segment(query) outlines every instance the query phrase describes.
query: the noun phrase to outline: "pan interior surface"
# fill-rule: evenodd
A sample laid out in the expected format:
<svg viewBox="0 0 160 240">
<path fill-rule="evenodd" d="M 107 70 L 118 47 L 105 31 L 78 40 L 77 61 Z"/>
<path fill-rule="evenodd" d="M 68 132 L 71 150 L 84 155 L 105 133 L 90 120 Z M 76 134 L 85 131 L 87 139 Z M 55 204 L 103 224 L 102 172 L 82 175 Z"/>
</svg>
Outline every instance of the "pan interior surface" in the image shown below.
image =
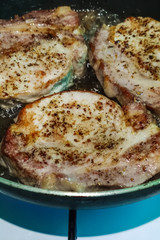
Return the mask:
<svg viewBox="0 0 160 240">
<path fill-rule="evenodd" d="M 48 205 L 58 206 L 54 199 L 58 196 L 58 200 L 62 201 L 59 205 L 61 208 L 64 204 L 66 208 L 67 207 L 74 206 L 74 200 L 75 202 L 75 208 L 86 206 L 88 209 L 89 204 L 94 207 L 112 205 L 111 201 L 114 200 L 113 205 L 124 203 L 144 198 L 160 192 L 160 179 L 152 180 L 144 184 L 129 188 L 118 189 L 102 191 L 90 192 L 72 192 L 60 191 L 48 190 L 35 187 L 27 186 L 13 180 L 7 179 L 1 173 L 0 182 L 0 188 L 2 193 L 18 196 L 18 198 L 26 199 L 33 202 L 39 202 L 35 196 L 38 194 L 41 198 L 40 203 L 43 203 L 47 197 L 46 203 L 48 201 L 52 202 Z M 130 16 L 148 16 L 160 20 L 159 9 L 159 1 L 157 0 L 148 1 L 142 0 L 136 0 L 132 1 L 124 0 L 119 1 L 117 0 L 101 0 L 97 1 L 91 0 L 87 1 L 83 0 L 79 1 L 71 0 L 66 1 L 64 0 L 57 1 L 53 0 L 44 1 L 46 0 L 9 0 L 7 1 L 2 1 L 0 11 L 0 19 L 8 19 L 16 15 L 22 15 L 29 11 L 41 9 L 49 9 L 54 8 L 60 6 L 68 5 L 77 10 L 91 10 L 103 9 L 110 12 L 117 14 L 122 18 Z M 2 118 L 0 121 L 0 135 L 4 134 L 9 124 L 13 122 L 11 118 L 6 119 Z M 94 84 L 96 81 L 95 76 L 91 71 L 90 77 L 88 81 L 89 84 L 92 77 Z M 73 199 L 71 201 L 66 199 L 66 197 Z M 83 88 L 80 84 L 79 89 Z M 85 88 L 88 90 L 90 86 Z M 98 203 L 94 201 L 97 199 Z M 92 84 L 91 88 L 94 88 Z M 66 201 L 66 204 L 63 202 Z"/>
</svg>

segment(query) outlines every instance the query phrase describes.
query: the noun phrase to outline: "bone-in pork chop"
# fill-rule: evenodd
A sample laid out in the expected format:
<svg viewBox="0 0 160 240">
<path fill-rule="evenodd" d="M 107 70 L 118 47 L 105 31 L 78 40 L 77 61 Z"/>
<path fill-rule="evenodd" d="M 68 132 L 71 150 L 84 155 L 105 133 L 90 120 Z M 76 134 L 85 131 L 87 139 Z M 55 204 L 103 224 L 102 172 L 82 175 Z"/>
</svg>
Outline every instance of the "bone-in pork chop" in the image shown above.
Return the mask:
<svg viewBox="0 0 160 240">
<path fill-rule="evenodd" d="M 92 92 L 70 91 L 55 94 L 41 99 L 27 105 L 20 111 L 17 121 L 9 127 L 3 140 L 1 149 L 3 160 L 11 173 L 19 178 L 22 183 L 43 188 L 63 190 L 84 191 L 93 190 L 102 187 L 131 187 L 145 182 L 160 171 L 160 130 L 153 121 L 151 116 L 141 103 L 134 103 L 126 105 L 122 108 L 116 103 L 110 100 L 106 97 Z"/>
<path fill-rule="evenodd" d="M 131 17 L 115 26 L 107 26 L 104 24 L 91 41 L 90 61 L 96 72 L 97 77 L 101 83 L 107 96 L 117 98 L 121 104 L 126 104 L 129 102 L 140 101 L 146 104 L 149 109 L 153 110 L 156 114 L 160 114 L 160 22 L 148 17 L 145 18 L 141 17 Z"/>
<path fill-rule="evenodd" d="M 13 99 L 23 102 L 30 102 L 43 96 L 66 89 L 72 82 L 74 77 L 79 77 L 83 74 L 86 56 L 87 52 L 87 48 L 83 40 L 83 33 L 78 16 L 78 14 L 69 7 L 61 7 L 51 10 L 43 10 L 30 12 L 21 17 L 16 17 L 10 20 L 0 20 L 0 98 L 1 102 Z"/>
</svg>

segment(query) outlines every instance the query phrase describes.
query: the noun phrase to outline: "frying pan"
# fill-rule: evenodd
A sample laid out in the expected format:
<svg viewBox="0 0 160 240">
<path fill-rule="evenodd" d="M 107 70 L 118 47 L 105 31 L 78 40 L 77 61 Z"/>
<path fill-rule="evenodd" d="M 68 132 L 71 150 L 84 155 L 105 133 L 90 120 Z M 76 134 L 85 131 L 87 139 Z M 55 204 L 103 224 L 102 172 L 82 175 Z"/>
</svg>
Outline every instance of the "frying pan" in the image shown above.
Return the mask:
<svg viewBox="0 0 160 240">
<path fill-rule="evenodd" d="M 1 175 L 0 180 L 0 191 L 3 193 L 23 200 L 50 206 L 65 208 L 76 209 L 101 208 L 119 205 L 134 202 L 156 194 L 160 193 L 160 179 L 152 180 L 144 184 L 135 187 L 123 189 L 119 189 L 103 191 L 79 193 L 75 192 L 67 192 L 46 190 L 28 186 L 22 184 L 10 179 L 10 180 Z M 95 9 L 103 9 L 110 12 L 119 14 L 123 18 L 129 16 L 149 16 L 154 18 L 160 21 L 159 8 L 159 0 L 145 1 L 147 0 L 136 0 L 132 1 L 128 0 L 99 0 L 99 2 L 95 2 L 95 0 L 57 0 L 59 1 L 51 0 L 7 0 L 2 0 L 0 10 L 0 18 L 8 18 L 12 17 L 17 14 L 22 15 L 28 11 L 40 9 L 49 9 L 54 8 L 58 6 L 68 5 L 77 10 Z M 11 121 L 10 119 L 1 119 L 0 126 L 0 130 L 2 136 Z M 89 83 L 94 85 L 95 77 L 91 73 L 90 78 L 90 82 L 93 78 L 93 82 Z"/>
</svg>

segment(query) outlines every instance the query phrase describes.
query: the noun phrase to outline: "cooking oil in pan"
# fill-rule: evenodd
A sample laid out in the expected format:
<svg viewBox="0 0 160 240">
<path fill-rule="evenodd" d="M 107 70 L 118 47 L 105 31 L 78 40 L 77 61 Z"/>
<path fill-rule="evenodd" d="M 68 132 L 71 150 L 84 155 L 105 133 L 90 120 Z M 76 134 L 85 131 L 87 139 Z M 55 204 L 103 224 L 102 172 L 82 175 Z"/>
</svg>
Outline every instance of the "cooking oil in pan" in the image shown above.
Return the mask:
<svg viewBox="0 0 160 240">
<path fill-rule="evenodd" d="M 80 17 L 82 27 L 84 27 L 85 31 L 85 39 L 87 43 L 88 43 L 90 39 L 95 33 L 102 25 L 104 23 L 109 26 L 111 25 L 115 25 L 122 21 L 122 18 L 117 14 L 110 13 L 105 10 L 101 9 L 99 10 L 85 10 L 79 11 L 79 19 Z"/>
</svg>

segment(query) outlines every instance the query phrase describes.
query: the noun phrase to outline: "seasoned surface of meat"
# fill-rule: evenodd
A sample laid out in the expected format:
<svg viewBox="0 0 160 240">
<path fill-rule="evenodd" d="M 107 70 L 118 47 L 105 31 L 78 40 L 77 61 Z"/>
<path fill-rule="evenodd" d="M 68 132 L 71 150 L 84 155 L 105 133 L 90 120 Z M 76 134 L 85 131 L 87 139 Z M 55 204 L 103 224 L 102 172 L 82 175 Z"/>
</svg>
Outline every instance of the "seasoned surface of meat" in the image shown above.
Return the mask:
<svg viewBox="0 0 160 240">
<path fill-rule="evenodd" d="M 152 110 L 159 115 L 160 113 L 160 22 L 148 17 L 145 18 L 141 17 L 129 17 L 125 21 L 114 26 L 108 26 L 104 25 L 91 41 L 90 62 L 95 70 L 98 78 L 102 85 L 107 96 L 111 97 L 115 97 L 119 100 L 121 104 L 126 104 L 129 102 L 140 101 L 146 104 L 148 108 Z"/>
<path fill-rule="evenodd" d="M 71 84 L 74 76 L 79 77 L 83 74 L 87 49 L 82 36 L 83 32 L 80 25 L 78 14 L 70 9 L 70 7 L 59 7 L 59 8 L 52 10 L 33 11 L 21 17 L 18 16 L 11 20 L 0 20 L 0 51 L 1 55 L 0 60 L 0 100 L 6 100 L 15 99 L 24 102 L 30 102 L 41 97 L 66 88 Z"/>
<path fill-rule="evenodd" d="M 102 187 L 130 187 L 144 182 L 149 179 L 160 171 L 160 130 L 153 121 L 151 116 L 141 103 L 132 103 L 127 105 L 122 108 L 116 103 L 110 100 L 106 97 L 92 92 L 70 91 L 59 93 L 43 98 L 25 106 L 20 112 L 17 121 L 9 127 L 3 140 L 1 149 L 4 162 L 13 175 L 17 176 L 24 184 L 50 189 L 81 191 L 93 190 Z"/>
</svg>

